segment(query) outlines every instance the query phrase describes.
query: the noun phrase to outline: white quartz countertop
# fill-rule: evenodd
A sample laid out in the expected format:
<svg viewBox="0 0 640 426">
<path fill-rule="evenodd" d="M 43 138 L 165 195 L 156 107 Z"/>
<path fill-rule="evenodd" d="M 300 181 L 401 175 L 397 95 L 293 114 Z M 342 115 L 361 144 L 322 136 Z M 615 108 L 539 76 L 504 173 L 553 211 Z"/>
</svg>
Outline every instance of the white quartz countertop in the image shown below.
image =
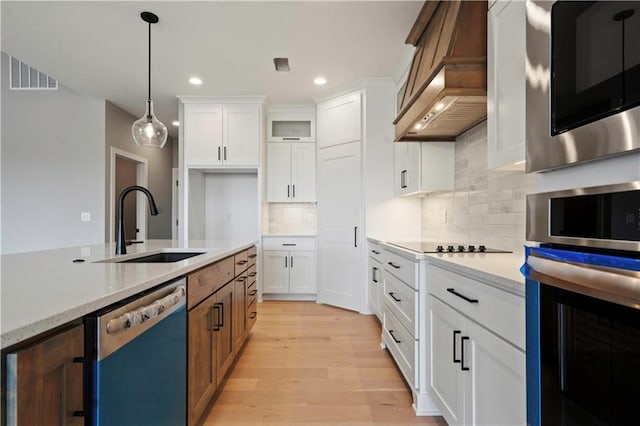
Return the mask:
<svg viewBox="0 0 640 426">
<path fill-rule="evenodd" d="M 426 260 L 435 265 L 466 275 L 470 277 L 504 289 L 520 295 L 524 295 L 525 289 L 525 279 L 520 272 L 520 268 L 524 262 L 524 255 L 512 253 L 431 253 L 427 254 L 410 250 L 386 243 L 380 239 L 369 237 L 369 240 L 384 245 L 385 249 L 403 256 L 413 258 L 417 260 Z"/>
<path fill-rule="evenodd" d="M 5 255 L 1 255 L 0 308 L 0 343 L 2 349 L 57 327 L 162 283 L 174 279 L 254 245 L 258 241 L 230 241 L 204 240 L 183 242 L 172 240 L 150 240 L 142 244 L 135 244 L 127 247 L 128 255 L 115 256 L 115 244 L 105 244 Z M 154 254 L 165 250 L 176 251 L 204 251 L 205 254 L 172 263 L 118 263 L 100 262 L 120 258 L 124 260 L 146 254 Z M 84 259 L 83 263 L 73 263 L 74 259 Z"/>
</svg>

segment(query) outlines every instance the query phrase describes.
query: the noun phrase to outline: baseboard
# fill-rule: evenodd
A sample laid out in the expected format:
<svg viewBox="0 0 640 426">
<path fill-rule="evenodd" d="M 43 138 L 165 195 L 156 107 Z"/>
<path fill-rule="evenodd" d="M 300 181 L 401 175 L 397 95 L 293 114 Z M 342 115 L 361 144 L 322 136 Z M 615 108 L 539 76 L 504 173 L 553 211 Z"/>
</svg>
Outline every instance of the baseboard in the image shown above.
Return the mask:
<svg viewBox="0 0 640 426">
<path fill-rule="evenodd" d="M 442 414 L 439 409 L 430 396 L 426 394 L 414 394 L 414 398 L 413 409 L 417 416 L 438 416 Z"/>
</svg>

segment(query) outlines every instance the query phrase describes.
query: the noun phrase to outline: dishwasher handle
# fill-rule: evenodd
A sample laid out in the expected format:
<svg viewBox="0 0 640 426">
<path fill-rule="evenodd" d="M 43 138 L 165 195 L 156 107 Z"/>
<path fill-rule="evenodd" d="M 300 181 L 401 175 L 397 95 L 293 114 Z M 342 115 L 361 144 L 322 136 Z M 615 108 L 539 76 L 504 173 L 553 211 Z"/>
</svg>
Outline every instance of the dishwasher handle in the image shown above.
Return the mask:
<svg viewBox="0 0 640 426">
<path fill-rule="evenodd" d="M 156 300 L 149 304 L 127 312 L 115 318 L 109 320 L 106 325 L 106 332 L 109 334 L 117 333 L 123 330 L 132 328 L 142 324 L 149 320 L 160 316 L 174 306 L 180 303 L 186 296 L 186 289 L 184 285 L 180 285 L 175 288 L 173 292 L 163 297 Z"/>
</svg>

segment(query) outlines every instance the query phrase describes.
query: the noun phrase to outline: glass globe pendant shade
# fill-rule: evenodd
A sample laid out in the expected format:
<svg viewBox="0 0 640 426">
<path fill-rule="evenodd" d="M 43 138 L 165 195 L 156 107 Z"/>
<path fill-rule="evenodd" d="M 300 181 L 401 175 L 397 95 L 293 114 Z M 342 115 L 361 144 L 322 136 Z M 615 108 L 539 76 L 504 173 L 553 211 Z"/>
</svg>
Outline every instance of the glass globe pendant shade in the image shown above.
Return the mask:
<svg viewBox="0 0 640 426">
<path fill-rule="evenodd" d="M 133 138 L 138 146 L 153 148 L 162 148 L 166 142 L 168 133 L 166 126 L 153 116 L 153 101 L 148 99 L 147 104 L 146 111 L 143 117 L 133 123 L 132 130 Z"/>
</svg>

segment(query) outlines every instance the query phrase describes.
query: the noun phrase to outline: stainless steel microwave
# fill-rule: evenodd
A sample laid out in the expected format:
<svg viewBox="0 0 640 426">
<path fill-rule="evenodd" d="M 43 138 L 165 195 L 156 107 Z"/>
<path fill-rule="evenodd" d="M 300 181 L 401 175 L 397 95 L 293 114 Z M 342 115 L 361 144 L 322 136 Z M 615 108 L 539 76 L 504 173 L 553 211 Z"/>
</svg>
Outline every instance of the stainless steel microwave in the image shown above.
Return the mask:
<svg viewBox="0 0 640 426">
<path fill-rule="evenodd" d="M 526 31 L 526 138 L 527 172 L 548 170 L 628 152 L 640 149 L 640 1 L 526 1 L 527 26 Z"/>
</svg>

